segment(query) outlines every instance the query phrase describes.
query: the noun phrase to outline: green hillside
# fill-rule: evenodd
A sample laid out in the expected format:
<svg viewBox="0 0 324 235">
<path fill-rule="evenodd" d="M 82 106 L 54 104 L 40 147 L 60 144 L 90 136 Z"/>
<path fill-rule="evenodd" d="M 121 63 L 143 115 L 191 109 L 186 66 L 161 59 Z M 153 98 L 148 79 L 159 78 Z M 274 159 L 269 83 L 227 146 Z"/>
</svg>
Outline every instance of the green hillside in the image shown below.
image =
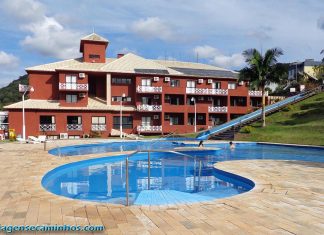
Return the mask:
<svg viewBox="0 0 324 235">
<path fill-rule="evenodd" d="M 8 86 L 1 88 L 0 89 L 0 110 L 4 109 L 3 108 L 3 106 L 20 101 L 21 101 L 21 95 L 18 90 L 18 83 L 27 85 L 28 83 L 28 77 L 29 76 L 25 75 L 23 76 L 22 76 L 18 79 L 11 82 Z"/>
<path fill-rule="evenodd" d="M 259 122 L 252 125 L 252 128 L 242 128 L 235 138 L 235 140 L 250 141 L 272 142 L 315 145 L 324 145 L 324 93 L 320 93 L 299 103 L 289 106 L 278 112 L 267 117 L 266 120 L 267 125 L 264 129 Z M 252 131 L 249 133 L 242 133 L 250 130 Z"/>
</svg>

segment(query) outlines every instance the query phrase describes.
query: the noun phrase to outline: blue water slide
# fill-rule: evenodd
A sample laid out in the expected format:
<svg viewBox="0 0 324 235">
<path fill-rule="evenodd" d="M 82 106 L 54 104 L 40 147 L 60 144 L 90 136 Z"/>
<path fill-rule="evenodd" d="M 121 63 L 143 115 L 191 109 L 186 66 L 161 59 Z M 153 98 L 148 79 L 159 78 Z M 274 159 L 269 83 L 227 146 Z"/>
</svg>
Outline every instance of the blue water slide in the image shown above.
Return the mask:
<svg viewBox="0 0 324 235">
<path fill-rule="evenodd" d="M 242 116 L 220 125 L 203 132 L 197 135 L 196 139 L 201 140 L 207 140 L 209 137 L 214 135 L 225 131 L 231 128 L 247 122 L 255 119 L 261 117 L 262 113 L 262 109 L 258 109 L 258 110 L 248 114 Z M 265 112 L 266 114 L 295 102 L 296 102 L 303 99 L 311 93 L 306 92 L 305 93 L 301 93 L 297 95 L 293 96 L 290 97 L 276 103 L 269 105 L 265 107 Z"/>
</svg>

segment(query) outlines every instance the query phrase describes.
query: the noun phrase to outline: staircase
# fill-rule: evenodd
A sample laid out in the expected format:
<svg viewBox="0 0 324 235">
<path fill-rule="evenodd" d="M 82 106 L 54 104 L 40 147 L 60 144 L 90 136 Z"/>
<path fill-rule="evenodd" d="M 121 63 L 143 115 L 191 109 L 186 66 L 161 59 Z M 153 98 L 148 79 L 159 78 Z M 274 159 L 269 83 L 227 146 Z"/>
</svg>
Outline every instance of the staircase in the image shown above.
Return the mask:
<svg viewBox="0 0 324 235">
<path fill-rule="evenodd" d="M 259 110 L 245 115 L 218 126 L 202 132 L 195 138 L 199 140 L 216 139 L 223 139 L 230 140 L 234 139 L 234 136 L 240 129 L 242 127 L 250 124 L 261 119 L 262 112 L 260 108 Z M 265 114 L 268 115 L 278 111 L 288 105 L 296 103 L 314 95 L 323 90 L 323 86 L 320 86 L 312 90 L 306 91 L 273 104 L 269 105 L 265 107 Z"/>
</svg>

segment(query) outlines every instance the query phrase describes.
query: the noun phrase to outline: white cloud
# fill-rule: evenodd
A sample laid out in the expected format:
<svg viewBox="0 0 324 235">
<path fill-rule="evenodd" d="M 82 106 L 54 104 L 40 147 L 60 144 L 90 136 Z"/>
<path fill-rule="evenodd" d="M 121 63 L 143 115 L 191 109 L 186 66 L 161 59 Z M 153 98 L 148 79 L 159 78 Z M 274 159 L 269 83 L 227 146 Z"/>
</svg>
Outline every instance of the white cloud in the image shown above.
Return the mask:
<svg viewBox="0 0 324 235">
<path fill-rule="evenodd" d="M 228 56 L 220 54 L 221 55 L 216 55 L 212 60 L 213 63 L 221 67 L 228 68 L 237 68 L 242 66 L 245 64 L 245 60 L 241 53 L 235 53 L 233 54 Z"/>
<path fill-rule="evenodd" d="M 11 54 L 9 54 L 3 51 L 0 51 L 0 68 L 1 68 L 7 69 L 14 68 L 18 67 L 19 63 L 19 59 L 15 56 Z"/>
<path fill-rule="evenodd" d="M 165 22 L 158 17 L 149 17 L 145 19 L 141 19 L 132 23 L 131 28 L 132 31 L 136 34 L 145 39 L 158 39 L 166 41 L 172 41 L 176 39 L 176 36 L 171 27 Z"/>
<path fill-rule="evenodd" d="M 21 30 L 29 34 L 21 41 L 21 45 L 26 49 L 32 52 L 35 52 L 45 56 L 53 57 L 61 59 L 75 57 L 79 55 L 78 50 L 79 42 L 81 35 L 79 32 L 64 28 L 55 18 L 46 16 L 45 12 L 45 8 L 40 2 L 33 0 L 7 0 L 4 5 L 8 14 L 14 15 L 16 19 L 20 20 L 18 23 Z"/>
<path fill-rule="evenodd" d="M 121 49 L 116 52 L 120 54 L 125 54 L 130 53 L 137 54 L 137 51 L 134 49 L 130 49 L 126 47 L 125 47 Z"/>
<path fill-rule="evenodd" d="M 205 46 L 198 46 L 193 49 L 193 53 L 194 52 L 196 56 L 198 53 L 198 57 L 204 59 L 208 59 L 210 63 L 214 64 L 221 67 L 228 68 L 235 68 L 242 67 L 245 63 L 244 56 L 240 53 L 235 53 L 231 55 L 225 55 L 218 49 L 214 47 L 207 45 L 203 45 Z"/>
</svg>

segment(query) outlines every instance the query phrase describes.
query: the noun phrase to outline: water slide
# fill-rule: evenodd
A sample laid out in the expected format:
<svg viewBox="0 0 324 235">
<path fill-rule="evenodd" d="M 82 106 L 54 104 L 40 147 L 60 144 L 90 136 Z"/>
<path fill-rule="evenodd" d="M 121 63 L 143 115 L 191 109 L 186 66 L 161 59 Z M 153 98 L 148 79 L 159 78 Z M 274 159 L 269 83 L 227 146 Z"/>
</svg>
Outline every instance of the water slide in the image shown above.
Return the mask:
<svg viewBox="0 0 324 235">
<path fill-rule="evenodd" d="M 197 135 L 196 139 L 201 140 L 206 140 L 210 138 L 212 136 L 223 132 L 234 127 L 248 122 L 257 119 L 261 117 L 262 113 L 261 109 L 258 109 L 258 110 L 235 119 L 210 129 L 206 131 L 204 131 Z M 297 102 L 306 98 L 316 93 L 313 91 L 306 91 L 308 92 L 303 92 L 294 96 L 292 96 L 276 103 L 269 105 L 265 107 L 265 113 L 267 114 L 284 107 L 290 104 Z"/>
</svg>

